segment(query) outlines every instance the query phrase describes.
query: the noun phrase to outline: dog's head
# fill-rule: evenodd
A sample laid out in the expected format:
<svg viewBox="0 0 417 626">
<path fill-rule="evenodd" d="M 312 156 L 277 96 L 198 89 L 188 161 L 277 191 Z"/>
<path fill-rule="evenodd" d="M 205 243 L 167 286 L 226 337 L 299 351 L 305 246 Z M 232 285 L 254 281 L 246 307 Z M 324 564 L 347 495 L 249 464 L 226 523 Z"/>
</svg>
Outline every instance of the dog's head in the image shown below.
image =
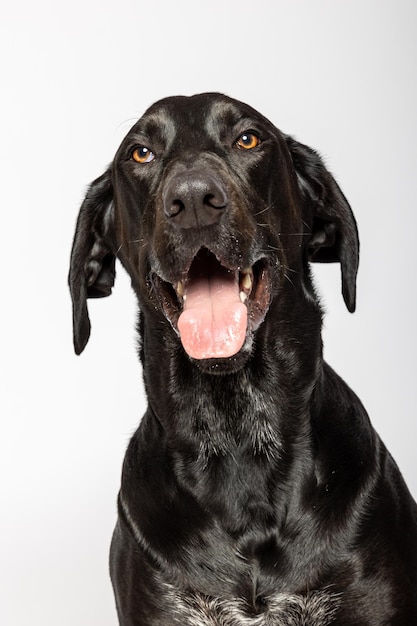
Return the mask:
<svg viewBox="0 0 417 626">
<path fill-rule="evenodd" d="M 197 96 L 167 98 L 153 105 L 128 133 L 108 170 L 90 186 L 80 211 L 73 245 L 69 283 L 73 300 L 74 343 L 77 354 L 85 348 L 90 332 L 86 298 L 110 295 L 115 276 L 115 259 L 117 255 L 130 275 L 143 312 L 151 314 L 170 326 L 188 355 L 199 362 L 224 360 L 250 354 L 253 339 L 273 306 L 286 291 L 300 291 L 305 299 L 315 300 L 308 269 L 309 261 L 341 262 L 343 296 L 350 312 L 355 309 L 355 286 L 358 263 L 358 239 L 355 221 L 347 201 L 332 176 L 314 151 L 282 133 L 269 121 L 249 106 L 219 94 L 202 94 Z"/>
</svg>

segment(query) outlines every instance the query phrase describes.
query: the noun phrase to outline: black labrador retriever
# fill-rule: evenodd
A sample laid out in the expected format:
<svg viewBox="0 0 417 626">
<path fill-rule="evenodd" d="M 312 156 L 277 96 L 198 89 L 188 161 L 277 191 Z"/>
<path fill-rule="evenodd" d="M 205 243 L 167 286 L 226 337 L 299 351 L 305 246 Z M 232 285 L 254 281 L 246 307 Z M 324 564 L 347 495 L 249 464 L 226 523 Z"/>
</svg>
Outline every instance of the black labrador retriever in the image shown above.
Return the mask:
<svg viewBox="0 0 417 626">
<path fill-rule="evenodd" d="M 90 186 L 80 211 L 72 252 L 70 279 L 73 307 L 75 352 L 82 353 L 91 332 L 86 298 L 110 295 L 114 281 L 117 256 L 129 274 L 140 305 L 140 352 L 149 407 L 127 449 L 118 504 L 119 516 L 111 547 L 111 574 L 121 626 L 236 626 L 417 625 L 417 508 L 394 462 L 375 432 L 359 399 L 323 360 L 321 337 L 322 314 L 308 266 L 312 262 L 341 262 L 342 293 L 349 312 L 354 312 L 359 247 L 356 225 L 349 204 L 317 153 L 286 135 L 250 106 L 216 93 L 190 96 L 167 98 L 153 105 L 128 133 L 108 170 Z"/>
</svg>

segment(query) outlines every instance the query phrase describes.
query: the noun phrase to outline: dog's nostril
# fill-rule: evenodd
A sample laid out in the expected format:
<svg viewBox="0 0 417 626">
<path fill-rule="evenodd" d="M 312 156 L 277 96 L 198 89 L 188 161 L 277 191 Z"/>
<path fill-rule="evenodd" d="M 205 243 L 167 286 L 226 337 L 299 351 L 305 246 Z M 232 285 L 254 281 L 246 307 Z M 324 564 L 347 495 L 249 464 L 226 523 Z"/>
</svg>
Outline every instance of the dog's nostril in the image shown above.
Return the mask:
<svg viewBox="0 0 417 626">
<path fill-rule="evenodd" d="M 169 217 L 173 217 L 177 216 L 180 212 L 184 210 L 185 207 L 183 202 L 178 199 L 176 199 L 171 202 L 171 204 L 165 207 L 167 216 Z"/>
<path fill-rule="evenodd" d="M 217 209 L 223 209 L 226 207 L 227 203 L 227 198 L 225 194 L 221 193 L 217 195 L 215 194 L 207 194 L 204 198 L 203 202 L 204 204 Z"/>
</svg>

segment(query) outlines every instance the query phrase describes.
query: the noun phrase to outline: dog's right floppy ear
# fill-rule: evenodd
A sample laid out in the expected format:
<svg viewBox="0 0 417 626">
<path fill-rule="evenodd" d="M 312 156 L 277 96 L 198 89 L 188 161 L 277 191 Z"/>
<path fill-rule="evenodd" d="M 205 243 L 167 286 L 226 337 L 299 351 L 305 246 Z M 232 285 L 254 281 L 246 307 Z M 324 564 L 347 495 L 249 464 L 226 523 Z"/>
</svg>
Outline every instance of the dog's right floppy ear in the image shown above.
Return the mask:
<svg viewBox="0 0 417 626">
<path fill-rule="evenodd" d="M 69 283 L 73 308 L 73 336 L 75 352 L 79 354 L 83 351 L 89 339 L 91 327 L 87 307 L 87 298 L 109 296 L 111 293 L 115 278 L 115 257 L 112 251 L 111 237 L 113 188 L 111 166 L 105 173 L 91 184 L 88 190 L 79 212 L 72 250 L 69 277 Z"/>
</svg>

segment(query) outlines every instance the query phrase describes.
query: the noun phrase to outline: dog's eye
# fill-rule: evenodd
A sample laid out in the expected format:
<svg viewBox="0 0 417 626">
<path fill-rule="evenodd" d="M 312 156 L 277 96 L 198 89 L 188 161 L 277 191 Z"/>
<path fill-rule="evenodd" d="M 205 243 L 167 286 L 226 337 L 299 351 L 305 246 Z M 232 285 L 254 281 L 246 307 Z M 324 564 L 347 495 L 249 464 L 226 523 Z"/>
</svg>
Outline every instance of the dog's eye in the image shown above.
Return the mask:
<svg viewBox="0 0 417 626">
<path fill-rule="evenodd" d="M 238 139 L 236 143 L 238 147 L 243 149 L 248 150 L 252 149 L 256 147 L 261 143 L 260 139 L 255 133 L 249 132 L 244 132 Z"/>
<path fill-rule="evenodd" d="M 131 157 L 136 162 L 141 164 L 148 163 L 154 159 L 155 157 L 154 153 L 148 148 L 144 146 L 139 146 L 133 150 Z"/>
</svg>

